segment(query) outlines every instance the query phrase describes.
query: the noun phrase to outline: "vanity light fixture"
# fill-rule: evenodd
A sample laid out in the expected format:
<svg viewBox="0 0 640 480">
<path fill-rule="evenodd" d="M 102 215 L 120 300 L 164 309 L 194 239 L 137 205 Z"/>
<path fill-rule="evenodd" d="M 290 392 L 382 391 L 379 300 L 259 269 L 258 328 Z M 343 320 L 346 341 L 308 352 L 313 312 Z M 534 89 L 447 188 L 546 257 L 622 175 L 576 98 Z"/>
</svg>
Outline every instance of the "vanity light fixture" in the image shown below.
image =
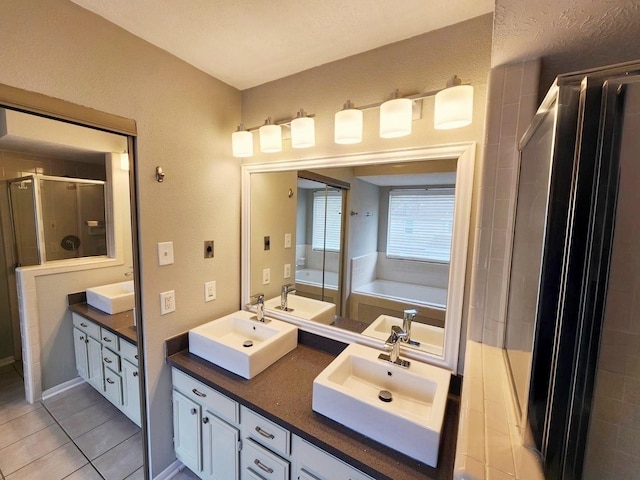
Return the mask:
<svg viewBox="0 0 640 480">
<path fill-rule="evenodd" d="M 274 153 L 282 151 L 282 139 L 281 126 L 273 123 L 272 118 L 268 116 L 264 124 L 259 128 L 260 142 L 260 148 L 262 153 Z"/>
<path fill-rule="evenodd" d="M 241 123 L 232 135 L 232 151 L 234 157 L 243 158 L 253 156 L 253 136 L 251 132 L 247 131 L 243 124 Z"/>
<path fill-rule="evenodd" d="M 308 116 L 304 110 L 300 109 L 295 119 L 292 120 L 290 125 L 291 131 L 291 144 L 293 148 L 308 148 L 315 145 L 315 122 L 313 118 Z"/>
<path fill-rule="evenodd" d="M 337 144 L 356 144 L 362 142 L 363 128 L 363 113 L 361 109 L 356 109 L 351 101 L 347 100 L 344 105 L 342 110 L 335 114 L 334 125 L 334 142 Z"/>
<path fill-rule="evenodd" d="M 447 82 L 447 88 L 440 91 L 435 95 L 434 118 L 434 129 L 451 129 L 464 127 L 472 123 L 473 109 L 473 87 L 470 85 L 463 85 L 460 79 L 454 75 L 452 79 Z"/>
<path fill-rule="evenodd" d="M 379 133 L 381 138 L 395 138 L 410 135 L 412 130 L 413 104 L 413 99 L 399 97 L 399 91 L 397 90 L 392 94 L 391 98 L 380 105 L 380 118 Z"/>
</svg>

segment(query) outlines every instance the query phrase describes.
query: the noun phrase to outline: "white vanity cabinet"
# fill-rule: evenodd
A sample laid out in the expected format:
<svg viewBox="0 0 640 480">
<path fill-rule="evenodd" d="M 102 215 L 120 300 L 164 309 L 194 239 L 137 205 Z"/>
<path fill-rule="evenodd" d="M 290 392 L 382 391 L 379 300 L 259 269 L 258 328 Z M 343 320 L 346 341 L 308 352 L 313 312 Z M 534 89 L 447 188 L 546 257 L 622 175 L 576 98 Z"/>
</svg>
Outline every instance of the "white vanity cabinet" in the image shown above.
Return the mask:
<svg viewBox="0 0 640 480">
<path fill-rule="evenodd" d="M 294 434 L 292 442 L 292 448 L 295 460 L 295 474 L 294 478 L 297 480 L 374 480 L 372 478 L 308 442 L 299 437 Z"/>
<path fill-rule="evenodd" d="M 174 368 L 172 372 L 173 392 L 172 396 L 173 406 L 174 446 L 176 457 L 192 471 L 204 480 L 234 480 L 239 479 L 240 459 L 239 405 L 234 401 L 178 370 Z"/>
<path fill-rule="evenodd" d="M 374 480 L 368 476 L 299 437 L 290 433 L 287 429 L 207 386 L 178 369 L 172 367 L 174 446 L 177 458 L 186 466 L 204 480 Z"/>
<path fill-rule="evenodd" d="M 140 410 L 137 347 L 104 328 L 80 315 L 72 312 L 76 366 L 80 376 L 100 392 L 136 424 L 140 426 Z"/>
</svg>

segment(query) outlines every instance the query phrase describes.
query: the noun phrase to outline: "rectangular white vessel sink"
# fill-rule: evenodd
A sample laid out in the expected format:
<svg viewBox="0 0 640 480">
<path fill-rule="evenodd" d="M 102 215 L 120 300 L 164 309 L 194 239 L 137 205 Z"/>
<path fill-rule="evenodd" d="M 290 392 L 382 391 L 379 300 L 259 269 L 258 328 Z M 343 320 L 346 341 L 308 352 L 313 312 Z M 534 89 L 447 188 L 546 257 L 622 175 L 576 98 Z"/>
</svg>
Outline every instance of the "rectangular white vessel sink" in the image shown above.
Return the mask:
<svg viewBox="0 0 640 480">
<path fill-rule="evenodd" d="M 439 327 L 424 324 L 413 321 L 411 327 L 411 340 L 419 343 L 418 349 L 441 356 L 443 352 L 444 338 L 444 329 Z M 385 340 L 389 337 L 392 326 L 398 326 L 402 327 L 403 319 L 386 315 L 381 315 L 376 319 L 363 332 L 364 335 L 380 339 Z"/>
<path fill-rule="evenodd" d="M 86 295 L 88 304 L 108 314 L 114 314 L 134 309 L 135 300 L 134 297 L 134 281 L 126 281 L 124 282 L 115 283 L 95 287 L 87 288 Z"/>
<path fill-rule="evenodd" d="M 285 312 L 281 309 L 280 302 L 281 298 L 279 296 L 265 301 L 265 310 L 277 313 L 282 313 L 328 325 L 332 324 L 335 318 L 336 306 L 331 303 L 308 298 L 292 294 L 288 294 L 287 308 L 291 310 Z"/>
<path fill-rule="evenodd" d="M 314 379 L 312 406 L 313 410 L 385 445 L 431 466 L 437 466 L 438 453 L 451 373 L 445 370 L 412 359 L 408 370 L 377 358 L 380 350 L 352 343 Z"/>
<path fill-rule="evenodd" d="M 239 311 L 199 326 L 189 331 L 189 352 L 247 379 L 254 377 L 297 346 L 297 327 L 288 323 L 273 319 L 266 323 L 258 322 L 252 312 Z"/>
</svg>

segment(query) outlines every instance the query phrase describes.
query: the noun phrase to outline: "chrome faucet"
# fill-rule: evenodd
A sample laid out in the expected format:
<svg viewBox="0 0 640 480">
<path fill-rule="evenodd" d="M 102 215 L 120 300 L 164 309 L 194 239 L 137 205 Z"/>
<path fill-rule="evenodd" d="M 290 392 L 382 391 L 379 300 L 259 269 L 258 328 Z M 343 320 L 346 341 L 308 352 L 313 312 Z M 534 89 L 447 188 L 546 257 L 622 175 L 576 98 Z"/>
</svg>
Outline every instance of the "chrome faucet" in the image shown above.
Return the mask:
<svg viewBox="0 0 640 480">
<path fill-rule="evenodd" d="M 288 307 L 288 294 L 296 291 L 294 284 L 286 284 L 282 286 L 281 293 L 281 298 L 280 309 L 286 312 L 290 312 L 294 310 L 289 308 Z"/>
<path fill-rule="evenodd" d="M 381 360 L 387 361 L 396 365 L 406 368 L 410 367 L 410 362 L 406 360 L 399 358 L 399 351 L 400 343 L 406 339 L 408 335 L 401 327 L 395 325 L 391 327 L 391 333 L 385 344 L 385 349 L 389 351 L 389 354 L 382 353 L 377 357 Z"/>
<path fill-rule="evenodd" d="M 259 293 L 252 296 L 249 303 L 246 307 L 256 306 L 256 316 L 252 318 L 258 321 L 266 324 L 269 320 L 264 317 L 264 293 Z"/>
<path fill-rule="evenodd" d="M 415 318 L 418 313 L 417 309 L 406 309 L 403 313 L 403 320 L 402 331 L 407 335 L 401 339 L 402 342 L 407 343 L 414 345 L 419 346 L 419 342 L 411 341 L 411 328 L 412 322 Z"/>
</svg>

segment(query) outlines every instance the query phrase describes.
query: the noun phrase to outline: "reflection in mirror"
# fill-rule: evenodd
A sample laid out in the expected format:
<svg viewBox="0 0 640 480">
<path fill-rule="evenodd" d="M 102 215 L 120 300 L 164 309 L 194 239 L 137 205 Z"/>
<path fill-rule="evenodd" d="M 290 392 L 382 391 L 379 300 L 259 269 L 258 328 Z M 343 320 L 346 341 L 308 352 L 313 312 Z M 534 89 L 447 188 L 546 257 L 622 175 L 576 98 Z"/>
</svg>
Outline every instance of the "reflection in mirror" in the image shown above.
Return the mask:
<svg viewBox="0 0 640 480">
<path fill-rule="evenodd" d="M 298 173 L 297 194 L 295 280 L 296 295 L 335 304 L 338 314 L 342 313 L 341 302 L 341 281 L 342 251 L 345 214 L 345 196 L 349 185 L 336 179 L 321 176 L 312 172 L 303 171 Z"/>
<path fill-rule="evenodd" d="M 1 371 L 23 376 L 23 383 L 15 382 L 16 392 L 0 391 L 0 402 L 5 408 L 9 402 L 43 403 L 64 431 L 92 461 L 99 472 L 100 457 L 117 444 L 97 442 L 99 434 L 88 434 L 97 417 L 103 425 L 125 425 L 130 436 L 141 437 L 141 411 L 140 394 L 142 371 L 138 364 L 133 285 L 134 261 L 130 197 L 130 137 L 0 107 L 0 264 L 3 275 L 0 286 L 0 366 L 13 361 L 14 365 Z M 85 300 L 85 291 L 93 287 L 114 283 L 126 286 L 119 290 L 103 290 L 99 310 Z M 132 439 L 123 449 L 139 449 L 139 455 L 132 465 L 143 475 L 144 452 L 141 443 Z M 125 289 L 131 303 L 120 304 Z"/>
<path fill-rule="evenodd" d="M 403 162 L 313 169 L 313 171 L 265 172 L 251 174 L 251 273 L 252 295 L 259 287 L 265 264 L 258 265 L 264 245 L 263 225 L 266 205 L 280 213 L 278 220 L 288 219 L 282 231 L 294 231 L 296 243 L 295 262 L 295 294 L 338 304 L 337 317 L 329 324 L 383 341 L 387 339 L 392 325 L 402 326 L 404 310 L 414 309 L 419 311 L 412 323 L 410 347 L 439 357 L 443 356 L 448 303 L 458 160 L 448 158 L 407 163 Z M 267 185 L 275 186 L 283 176 L 297 175 L 297 198 L 295 219 L 279 207 L 286 185 L 279 185 L 279 190 L 270 190 Z M 340 182 L 350 186 L 349 195 L 335 185 Z M 280 295 L 274 288 L 270 296 Z M 342 231 L 348 232 L 341 241 Z"/>
</svg>

